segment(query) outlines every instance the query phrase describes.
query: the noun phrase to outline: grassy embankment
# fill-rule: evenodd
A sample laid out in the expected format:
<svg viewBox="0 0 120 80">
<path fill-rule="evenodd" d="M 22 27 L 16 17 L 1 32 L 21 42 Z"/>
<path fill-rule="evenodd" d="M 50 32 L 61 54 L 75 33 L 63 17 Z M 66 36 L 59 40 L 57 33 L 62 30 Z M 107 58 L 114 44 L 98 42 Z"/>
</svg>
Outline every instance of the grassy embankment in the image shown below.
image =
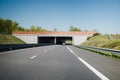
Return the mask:
<svg viewBox="0 0 120 80">
<path fill-rule="evenodd" d="M 119 35 L 117 34 L 115 35 L 99 35 L 92 37 L 87 41 L 82 44 L 82 46 L 93 46 L 97 47 L 106 48 L 120 50 L 120 33 Z M 98 50 L 88 49 L 86 50 L 90 50 L 90 51 L 98 53 L 104 55 L 117 58 L 120 58 L 120 54 L 115 54 L 108 52 Z"/>
<path fill-rule="evenodd" d="M 120 50 L 120 35 L 99 35 L 92 37 L 87 41 L 82 44 L 82 45 L 91 46 L 99 47 L 104 48 L 108 48 L 113 49 Z"/>
<path fill-rule="evenodd" d="M 0 34 L 0 44 L 24 44 L 26 43 L 21 40 L 11 35 L 6 35 Z"/>
</svg>

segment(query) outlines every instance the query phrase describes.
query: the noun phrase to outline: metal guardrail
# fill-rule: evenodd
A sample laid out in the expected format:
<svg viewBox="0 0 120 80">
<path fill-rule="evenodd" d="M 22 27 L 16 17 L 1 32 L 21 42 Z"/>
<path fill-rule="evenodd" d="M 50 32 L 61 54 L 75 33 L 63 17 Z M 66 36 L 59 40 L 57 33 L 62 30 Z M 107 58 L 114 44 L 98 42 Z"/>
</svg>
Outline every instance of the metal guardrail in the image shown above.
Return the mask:
<svg viewBox="0 0 120 80">
<path fill-rule="evenodd" d="M 117 54 L 120 54 L 120 50 L 109 49 L 107 48 L 102 48 L 90 46 L 79 46 L 79 47 L 92 49 L 96 50 L 100 50 L 109 52 Z"/>
<path fill-rule="evenodd" d="M 5 51 L 7 51 L 19 49 L 28 48 L 41 46 L 52 45 L 50 44 L 0 44 L 0 52 Z"/>
</svg>

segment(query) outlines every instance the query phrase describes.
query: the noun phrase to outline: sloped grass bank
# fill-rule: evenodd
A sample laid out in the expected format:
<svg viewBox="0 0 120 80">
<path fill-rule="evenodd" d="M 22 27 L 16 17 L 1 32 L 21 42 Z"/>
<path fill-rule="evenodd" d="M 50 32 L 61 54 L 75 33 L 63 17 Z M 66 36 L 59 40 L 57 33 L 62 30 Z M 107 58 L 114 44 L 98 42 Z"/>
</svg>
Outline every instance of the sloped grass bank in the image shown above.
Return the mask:
<svg viewBox="0 0 120 80">
<path fill-rule="evenodd" d="M 0 34 L 0 44 L 25 44 L 25 42 L 11 35 L 5 35 L 7 34 L 2 35 L 4 34 Z"/>
<path fill-rule="evenodd" d="M 96 36 L 95 36 L 91 38 L 82 44 L 84 46 L 92 46 L 104 48 L 108 48 L 113 49 L 120 50 L 120 39 L 119 38 L 115 39 L 117 38 L 110 38 L 109 36 L 103 35 L 98 35 Z"/>
</svg>

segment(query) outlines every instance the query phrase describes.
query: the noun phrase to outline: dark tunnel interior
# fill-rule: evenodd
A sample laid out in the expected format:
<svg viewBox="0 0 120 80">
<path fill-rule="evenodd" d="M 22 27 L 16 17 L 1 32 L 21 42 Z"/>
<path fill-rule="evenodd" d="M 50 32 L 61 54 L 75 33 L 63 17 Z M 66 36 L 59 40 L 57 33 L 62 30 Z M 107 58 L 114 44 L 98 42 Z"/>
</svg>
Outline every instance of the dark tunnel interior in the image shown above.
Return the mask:
<svg viewBox="0 0 120 80">
<path fill-rule="evenodd" d="M 38 37 L 38 44 L 46 43 L 57 44 L 61 44 L 65 43 L 68 44 L 72 44 L 72 37 Z"/>
<path fill-rule="evenodd" d="M 38 41 L 39 45 L 41 43 L 54 43 L 54 37 L 38 37 Z"/>
</svg>

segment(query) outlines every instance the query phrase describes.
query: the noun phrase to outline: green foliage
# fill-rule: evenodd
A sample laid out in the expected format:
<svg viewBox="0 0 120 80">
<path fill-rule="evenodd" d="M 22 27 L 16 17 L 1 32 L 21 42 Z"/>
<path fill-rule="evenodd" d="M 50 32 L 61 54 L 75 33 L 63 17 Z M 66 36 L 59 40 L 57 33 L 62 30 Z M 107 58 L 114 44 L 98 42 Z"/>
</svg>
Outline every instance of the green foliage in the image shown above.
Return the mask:
<svg viewBox="0 0 120 80">
<path fill-rule="evenodd" d="M 106 36 L 110 39 L 112 40 L 116 39 L 120 39 L 120 34 L 107 34 L 104 36 Z"/>
<path fill-rule="evenodd" d="M 32 25 L 29 30 L 30 31 L 48 31 L 40 26 L 37 26 L 37 27 L 33 25 Z"/>
<path fill-rule="evenodd" d="M 30 29 L 30 31 L 35 31 L 35 26 L 31 26 Z"/>
<path fill-rule="evenodd" d="M 0 44 L 24 44 L 26 43 L 21 40 L 11 35 L 1 34 L 0 35 Z"/>
<path fill-rule="evenodd" d="M 46 29 L 44 29 L 40 26 L 37 26 L 37 27 L 33 25 L 33 26 L 30 27 L 30 29 L 26 29 L 20 26 L 19 25 L 18 23 L 13 21 L 9 19 L 4 19 L 0 18 L 0 34 L 12 34 L 13 31 L 46 31 Z"/>
<path fill-rule="evenodd" d="M 93 37 L 88 39 L 87 41 L 82 44 L 82 45 L 91 46 L 99 47 L 106 48 L 115 49 L 120 50 L 120 39 L 118 39 L 114 38 L 116 39 L 112 38 L 112 39 L 105 35 L 97 35 Z"/>
<path fill-rule="evenodd" d="M 69 31 L 81 31 L 80 28 L 75 27 L 72 25 L 71 24 Z"/>
<path fill-rule="evenodd" d="M 17 22 L 15 22 L 11 21 L 13 20 L 7 19 L 6 20 L 1 18 L 0 19 L 0 34 L 12 34 L 13 31 L 22 31 L 26 30 L 22 27 L 21 28 Z"/>
<path fill-rule="evenodd" d="M 41 27 L 37 26 L 36 29 L 36 31 L 41 31 L 43 29 Z"/>
<path fill-rule="evenodd" d="M 106 44 L 102 47 L 104 47 L 114 49 L 120 49 L 120 39 L 116 40 L 111 40 Z"/>
<path fill-rule="evenodd" d="M 19 24 L 16 22 L 12 22 L 12 27 L 13 25 L 12 29 L 13 31 L 17 31 L 19 29 L 17 29 Z"/>
<path fill-rule="evenodd" d="M 20 27 L 16 27 L 18 28 L 14 31 L 26 31 L 26 29 L 22 27 L 18 26 Z"/>
<path fill-rule="evenodd" d="M 5 30 L 7 34 L 12 34 L 12 29 L 13 25 L 12 27 L 12 21 L 8 19 L 5 21 Z"/>
<path fill-rule="evenodd" d="M 120 54 L 112 54 L 112 56 L 116 57 L 114 58 L 119 58 L 120 60 Z"/>
<path fill-rule="evenodd" d="M 57 28 L 54 28 L 54 31 L 57 31 Z"/>
<path fill-rule="evenodd" d="M 11 34 L 12 32 L 12 21 L 8 19 L 6 20 L 5 20 L 1 18 L 0 19 L 0 33 L 5 34 Z"/>
</svg>

